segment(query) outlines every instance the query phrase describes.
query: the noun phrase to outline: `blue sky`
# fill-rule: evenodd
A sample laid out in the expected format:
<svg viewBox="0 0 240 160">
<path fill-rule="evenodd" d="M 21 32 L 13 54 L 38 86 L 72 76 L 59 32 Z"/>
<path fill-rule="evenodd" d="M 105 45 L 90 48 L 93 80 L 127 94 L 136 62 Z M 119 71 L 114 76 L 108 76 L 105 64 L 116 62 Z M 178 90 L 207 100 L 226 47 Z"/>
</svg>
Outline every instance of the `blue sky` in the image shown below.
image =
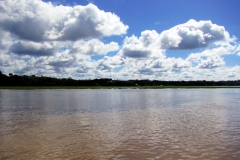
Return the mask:
<svg viewBox="0 0 240 160">
<path fill-rule="evenodd" d="M 213 0 L 194 1 L 190 0 L 179 1 L 173 0 L 150 0 L 95 0 L 91 1 L 83 0 L 76 1 L 58 0 L 49 1 L 23 0 L 16 1 L 4 0 L 0 2 L 1 17 L 0 22 L 0 70 L 6 74 L 10 73 L 24 75 L 40 75 L 59 77 L 71 77 L 77 79 L 102 78 L 125 79 L 190 80 L 240 80 L 240 47 L 239 43 L 240 33 L 240 21 L 238 20 L 240 1 L 236 0 L 225 1 Z"/>
</svg>

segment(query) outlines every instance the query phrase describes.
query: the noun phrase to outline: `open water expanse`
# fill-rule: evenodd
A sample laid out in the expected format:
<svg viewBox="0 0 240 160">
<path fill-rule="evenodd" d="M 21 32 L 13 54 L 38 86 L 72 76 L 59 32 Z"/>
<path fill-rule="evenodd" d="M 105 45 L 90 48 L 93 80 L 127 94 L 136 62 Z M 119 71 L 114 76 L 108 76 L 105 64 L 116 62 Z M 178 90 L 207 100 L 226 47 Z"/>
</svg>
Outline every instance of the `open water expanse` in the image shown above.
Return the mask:
<svg viewBox="0 0 240 160">
<path fill-rule="evenodd" d="M 240 159 L 240 89 L 130 89 L 95 89 L 65 90 L 0 90 L 0 159 L 77 159 L 91 160 L 106 159 L 121 159 L 125 160 L 132 159 L 210 159 Z"/>
</svg>

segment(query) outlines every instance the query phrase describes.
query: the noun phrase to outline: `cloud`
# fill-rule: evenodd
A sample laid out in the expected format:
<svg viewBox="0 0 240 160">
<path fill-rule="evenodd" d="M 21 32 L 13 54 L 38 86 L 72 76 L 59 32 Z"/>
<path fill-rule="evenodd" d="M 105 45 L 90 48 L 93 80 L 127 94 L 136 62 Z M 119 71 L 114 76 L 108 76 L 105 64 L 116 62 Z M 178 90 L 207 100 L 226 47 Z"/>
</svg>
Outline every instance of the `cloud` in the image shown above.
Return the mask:
<svg viewBox="0 0 240 160">
<path fill-rule="evenodd" d="M 0 22 L 0 26 L 5 30 L 17 36 L 21 39 L 31 40 L 35 41 L 39 41 L 42 40 L 45 33 L 51 26 L 51 24 L 56 22 L 57 15 L 52 12 L 54 8 L 50 3 L 46 3 L 41 1 L 27 0 L 23 0 L 15 1 L 7 0 L 0 3 L 0 11 L 1 15 Z M 50 20 L 51 19 L 54 21 L 50 22 Z"/>
<path fill-rule="evenodd" d="M 118 35 L 125 34 L 129 26 L 123 24 L 118 16 L 112 13 L 103 11 L 99 9 L 93 4 L 89 4 L 86 6 L 82 6 L 78 5 L 73 7 L 60 5 L 56 6 L 52 5 L 51 2 L 47 2 L 32 0 L 20 0 L 18 1 L 6 0 L 0 3 L 0 11 L 1 15 L 0 20 L 0 27 L 16 36 L 20 39 L 39 42 L 45 40 L 66 40 L 75 41 L 80 39 L 93 38 L 100 38 L 105 36 Z"/>
<path fill-rule="evenodd" d="M 106 43 L 101 39 L 102 37 L 125 34 L 128 28 L 120 19 L 117 15 L 99 9 L 93 3 L 86 6 L 64 6 L 48 2 L 32 0 L 20 0 L 18 1 L 6 0 L 0 3 L 0 68 L 2 72 L 6 74 L 11 73 L 33 75 L 31 74 L 58 77 L 70 77 L 78 79 L 100 78 L 129 79 L 147 79 L 170 80 L 199 80 L 210 79 L 208 80 L 236 79 L 240 79 L 240 70 L 239 66 L 233 67 L 227 67 L 222 57 L 230 54 L 240 56 L 240 48 L 236 37 L 230 38 L 228 33 L 223 26 L 220 26 L 209 21 L 199 21 L 191 20 L 185 23 L 178 25 L 160 33 L 154 30 L 144 30 L 139 37 L 134 35 L 125 37 L 121 48 L 117 42 L 110 41 Z M 195 53 L 190 51 L 187 58 L 168 57 L 168 50 L 175 50 L 198 49 L 202 49 Z M 99 61 L 92 58 L 96 55 L 101 55 Z M 116 51 L 111 56 L 107 53 Z M 183 52 L 179 53 L 180 57 Z"/>
<path fill-rule="evenodd" d="M 186 72 L 184 72 L 180 74 L 180 77 L 183 79 L 188 79 L 193 78 L 193 77 L 192 73 Z"/>
<path fill-rule="evenodd" d="M 137 61 L 133 59 L 126 60 L 124 63 L 124 67 L 121 72 L 124 72 L 126 76 L 127 74 L 131 80 L 131 77 L 138 77 L 149 76 L 149 78 L 156 79 L 156 77 L 160 77 L 164 75 L 178 73 L 176 72 L 181 72 L 182 70 L 186 70 L 191 68 L 192 66 L 193 65 L 189 62 L 180 58 L 168 58 L 164 59 L 147 59 L 139 61 Z"/>
<path fill-rule="evenodd" d="M 239 57 L 240 55 L 240 46 L 239 44 L 236 48 L 236 52 Z"/>
<path fill-rule="evenodd" d="M 46 57 L 42 57 L 32 58 L 26 63 L 27 65 L 32 66 L 37 70 L 45 69 L 46 74 L 48 72 L 52 73 L 50 72 L 65 74 L 67 69 L 77 66 L 79 62 L 79 59 L 74 55 L 69 54 L 69 51 L 67 50 L 63 52 L 59 52 L 54 55 Z"/>
<path fill-rule="evenodd" d="M 160 71 L 165 71 L 163 72 L 170 71 L 179 71 L 185 68 L 190 68 L 192 66 L 191 62 L 186 61 L 181 58 L 168 58 L 160 60 L 159 59 L 151 61 L 149 66 L 154 69 L 160 69 Z"/>
<path fill-rule="evenodd" d="M 151 52 L 151 50 L 144 47 L 143 43 L 135 36 L 131 36 L 133 37 L 126 37 L 124 41 L 124 44 L 120 52 L 121 52 L 121 55 L 124 56 L 132 58 L 145 58 L 150 56 Z"/>
<path fill-rule="evenodd" d="M 209 49 L 209 48 L 206 49 L 200 52 L 192 53 L 186 58 L 186 61 L 192 62 L 193 66 L 196 66 L 202 69 L 213 69 L 217 67 L 224 66 L 225 64 L 224 59 L 222 58 L 223 56 L 232 55 L 237 55 L 239 51 L 239 44 L 235 43 L 234 44 L 228 43 L 229 44 L 224 43 L 226 44 L 219 44 L 219 46 L 215 46 Z"/>
<path fill-rule="evenodd" d="M 79 65 L 81 66 L 78 66 L 75 72 L 78 74 L 85 74 L 89 72 L 90 70 L 94 70 L 95 66 L 91 63 L 90 62 L 86 62 L 81 64 Z"/>
<path fill-rule="evenodd" d="M 172 71 L 179 71 L 183 69 L 192 67 L 192 63 L 191 63 L 180 58 L 177 59 L 173 58 L 168 58 L 174 62 L 170 62 L 171 65 L 172 63 Z"/>
<path fill-rule="evenodd" d="M 236 75 L 236 73 L 232 72 L 228 74 L 227 77 L 232 78 L 234 78 Z"/>
<path fill-rule="evenodd" d="M 105 57 L 101 60 L 99 60 L 98 69 L 103 70 L 111 71 L 112 70 L 116 68 L 121 67 L 124 63 L 123 57 L 122 59 L 120 56 L 115 56 L 111 57 L 107 56 L 103 56 Z"/>
<path fill-rule="evenodd" d="M 213 75 L 212 79 L 217 80 L 235 80 L 233 79 L 237 80 L 240 79 L 240 66 L 228 67 L 224 66 L 222 67 L 216 68 L 214 72 L 212 72 L 214 76 Z"/>
<path fill-rule="evenodd" d="M 234 54 L 236 53 L 235 46 L 231 46 L 231 45 L 229 46 L 222 46 L 210 49 L 207 49 L 201 52 L 196 53 L 192 53 L 188 56 L 186 60 L 192 62 L 192 63 L 197 62 L 197 63 L 201 61 L 202 61 L 203 58 L 215 56 L 221 56 L 225 55 Z"/>
<path fill-rule="evenodd" d="M 156 43 L 155 39 L 158 35 L 156 31 L 150 31 L 148 30 L 141 33 L 141 37 L 139 37 L 139 38 L 135 36 L 127 37 L 124 39 L 124 43 L 122 48 L 119 52 L 119 56 L 120 55 L 124 57 L 135 58 L 139 59 L 150 58 L 165 58 L 164 52 L 166 51 L 164 50 L 162 50 L 159 45 L 160 44 Z"/>
<path fill-rule="evenodd" d="M 121 22 L 119 17 L 112 13 L 103 11 L 98 9 L 95 5 L 91 4 L 90 4 L 86 6 L 75 6 L 68 15 L 65 20 L 64 27 L 60 30 L 58 29 L 62 35 L 58 39 L 65 40 L 76 40 L 82 38 L 99 38 L 105 36 L 118 35 L 125 34 L 128 27 Z"/>
<path fill-rule="evenodd" d="M 122 49 L 123 55 L 127 57 L 134 58 L 144 58 L 148 57 L 151 53 L 151 52 L 150 50 L 146 50 L 141 48 L 128 48 L 126 47 Z"/>
<path fill-rule="evenodd" d="M 213 57 L 208 57 L 207 59 L 202 61 L 198 66 L 199 68 L 204 69 L 212 69 L 218 67 L 224 66 L 225 64 L 224 59 L 219 56 L 211 56 Z"/>
<path fill-rule="evenodd" d="M 119 46 L 118 43 L 114 42 L 110 42 L 109 44 L 105 44 L 99 40 L 97 39 L 91 39 L 93 40 L 83 41 L 85 40 L 78 41 L 74 43 L 72 48 L 71 49 L 70 53 L 80 54 L 91 55 L 104 55 L 108 53 L 109 52 L 119 50 Z"/>
<path fill-rule="evenodd" d="M 0 53 L 4 53 L 8 52 L 9 47 L 13 44 L 12 39 L 9 33 L 5 32 L 0 29 Z"/>
<path fill-rule="evenodd" d="M 133 36 L 125 38 L 123 46 L 120 51 L 120 55 L 131 58 L 136 58 L 140 59 L 147 58 L 164 58 L 165 50 L 182 50 L 191 49 L 204 48 L 210 46 L 210 44 L 216 43 L 216 45 L 223 45 L 220 42 L 226 42 L 224 45 L 228 43 L 232 42 L 233 40 L 223 26 L 221 26 L 214 24 L 210 21 L 200 21 L 198 22 L 194 20 L 189 20 L 188 22 L 176 26 L 159 34 L 154 30 L 146 30 L 142 32 L 140 37 Z"/>
<path fill-rule="evenodd" d="M 12 64 L 11 61 L 12 60 L 11 56 L 7 55 L 8 54 L 1 53 L 0 56 L 0 65 L 2 69 L 5 68 L 6 68 Z"/>
<path fill-rule="evenodd" d="M 230 39 L 229 34 L 225 29 L 223 26 L 219 26 L 215 24 L 214 24 L 210 21 L 200 21 L 198 22 L 192 19 L 187 22 L 183 24 L 178 25 L 168 30 L 164 31 L 160 34 L 160 39 L 161 47 L 165 49 L 193 49 L 206 47 L 212 43 L 214 42 L 231 40 Z"/>
<path fill-rule="evenodd" d="M 53 55 L 55 51 L 55 47 L 54 45 L 47 42 L 40 43 L 28 41 L 19 41 L 11 46 L 10 51 L 11 52 L 16 53 L 14 54 L 24 55 L 41 56 L 46 56 Z"/>
</svg>

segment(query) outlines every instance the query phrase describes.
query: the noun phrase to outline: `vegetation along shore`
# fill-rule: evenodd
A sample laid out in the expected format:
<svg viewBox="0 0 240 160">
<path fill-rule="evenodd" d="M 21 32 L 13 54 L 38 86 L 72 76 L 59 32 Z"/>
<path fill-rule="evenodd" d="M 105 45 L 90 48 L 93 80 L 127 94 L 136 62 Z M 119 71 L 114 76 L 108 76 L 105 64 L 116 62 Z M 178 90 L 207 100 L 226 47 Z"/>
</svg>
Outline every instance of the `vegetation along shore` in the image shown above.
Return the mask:
<svg viewBox="0 0 240 160">
<path fill-rule="evenodd" d="M 0 89 L 86 89 L 90 88 L 91 89 L 99 89 L 103 88 L 110 89 L 114 88 L 119 89 L 131 88 L 136 89 L 152 88 L 152 89 L 175 88 L 240 88 L 240 80 L 230 81 L 207 81 L 203 80 L 195 81 L 172 81 L 150 80 L 115 80 L 107 78 L 95 79 L 80 80 L 76 80 L 71 78 L 59 78 L 40 76 L 30 75 L 32 76 L 24 75 L 14 75 L 10 73 L 9 75 L 2 74 L 0 71 Z"/>
</svg>

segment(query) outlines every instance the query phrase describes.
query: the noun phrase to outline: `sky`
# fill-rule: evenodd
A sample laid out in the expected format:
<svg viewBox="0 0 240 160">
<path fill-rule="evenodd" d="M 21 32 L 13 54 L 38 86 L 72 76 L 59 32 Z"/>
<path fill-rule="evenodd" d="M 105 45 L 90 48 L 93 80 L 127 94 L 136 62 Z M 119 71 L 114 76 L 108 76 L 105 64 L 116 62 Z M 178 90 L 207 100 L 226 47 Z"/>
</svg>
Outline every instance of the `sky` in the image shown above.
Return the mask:
<svg viewBox="0 0 240 160">
<path fill-rule="evenodd" d="M 85 0 L 0 0 L 0 70 L 3 74 L 32 75 L 63 78 L 84 79 L 107 78 L 123 80 L 138 79 L 186 81 L 197 80 L 240 80 L 240 27 L 239 12 L 240 0 L 234 0 L 164 0 Z"/>
</svg>

